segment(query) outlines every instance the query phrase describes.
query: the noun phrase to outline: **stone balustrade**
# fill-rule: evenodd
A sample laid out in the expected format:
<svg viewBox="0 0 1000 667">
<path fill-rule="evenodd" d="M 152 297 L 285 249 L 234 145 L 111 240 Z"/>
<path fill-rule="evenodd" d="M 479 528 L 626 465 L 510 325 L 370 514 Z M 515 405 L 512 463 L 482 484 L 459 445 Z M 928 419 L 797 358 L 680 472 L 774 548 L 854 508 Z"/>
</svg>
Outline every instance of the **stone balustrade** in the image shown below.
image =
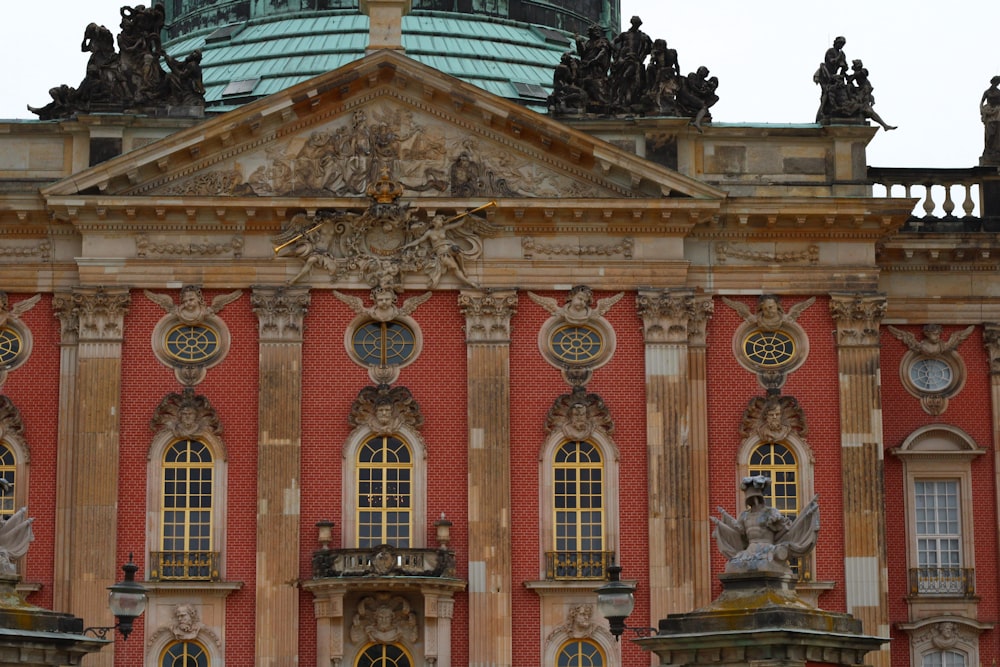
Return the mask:
<svg viewBox="0 0 1000 667">
<path fill-rule="evenodd" d="M 907 232 L 1000 232 L 1000 170 L 993 167 L 977 167 L 956 169 L 920 168 L 890 168 L 868 167 L 868 177 L 872 184 L 884 188 L 886 197 L 914 198 L 918 201 L 911 216 L 902 231 Z"/>
<path fill-rule="evenodd" d="M 455 553 L 446 549 L 416 549 L 398 548 L 387 545 L 381 545 L 373 549 L 320 549 L 313 554 L 313 578 L 364 576 L 395 577 L 455 577 Z"/>
</svg>

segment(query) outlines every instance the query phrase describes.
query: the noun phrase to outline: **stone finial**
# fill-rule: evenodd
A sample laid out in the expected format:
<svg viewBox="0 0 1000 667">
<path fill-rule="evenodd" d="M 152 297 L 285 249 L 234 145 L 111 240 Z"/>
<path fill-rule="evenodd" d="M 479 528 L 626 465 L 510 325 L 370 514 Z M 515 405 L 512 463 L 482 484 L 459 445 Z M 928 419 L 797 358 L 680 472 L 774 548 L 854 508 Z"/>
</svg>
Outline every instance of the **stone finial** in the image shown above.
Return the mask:
<svg viewBox="0 0 1000 667">
<path fill-rule="evenodd" d="M 412 0 L 359 0 L 359 10 L 370 18 L 369 32 L 369 43 L 366 54 L 383 49 L 403 51 L 402 40 L 402 17 L 408 14 L 412 8 Z"/>
</svg>

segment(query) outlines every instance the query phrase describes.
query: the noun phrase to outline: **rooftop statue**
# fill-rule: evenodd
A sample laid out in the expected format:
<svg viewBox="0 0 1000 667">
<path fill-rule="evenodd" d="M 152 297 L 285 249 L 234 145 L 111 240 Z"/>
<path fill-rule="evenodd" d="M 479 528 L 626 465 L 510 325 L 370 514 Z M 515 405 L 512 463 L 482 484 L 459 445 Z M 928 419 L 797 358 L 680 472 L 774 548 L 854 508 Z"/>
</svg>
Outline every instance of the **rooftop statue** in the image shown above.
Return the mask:
<svg viewBox="0 0 1000 667">
<path fill-rule="evenodd" d="M 164 53 L 160 37 L 166 11 L 161 3 L 147 8 L 143 5 L 120 7 L 120 32 L 117 38 L 119 51 L 115 53 L 115 42 L 110 29 L 92 22 L 85 29 L 81 50 L 91 54 L 83 81 L 75 88 L 64 84 L 50 89 L 51 102 L 41 107 L 27 107 L 42 120 L 67 118 L 77 113 L 114 112 L 165 107 L 170 105 L 204 107 L 204 89 L 200 64 L 202 54 L 197 50 L 180 62 Z M 169 71 L 165 71 L 159 62 L 163 58 Z"/>
<path fill-rule="evenodd" d="M 710 517 L 716 527 L 713 533 L 720 551 L 728 560 L 725 569 L 725 573 L 758 573 L 791 574 L 789 560 L 810 553 L 814 547 L 819 528 L 819 508 L 816 496 L 793 520 L 765 503 L 764 496 L 770 489 L 771 479 L 760 475 L 743 478 L 741 488 L 745 494 L 747 509 L 741 513 L 738 519 L 731 516 L 723 508 L 719 508 L 721 518 Z"/>
<path fill-rule="evenodd" d="M 653 40 L 639 29 L 643 20 L 633 15 L 630 28 L 609 41 L 600 25 L 591 25 L 587 39 L 576 36 L 576 54 L 571 52 L 564 54 L 553 75 L 553 91 L 548 100 L 549 111 L 554 114 L 579 114 L 583 113 L 649 115 L 688 117 L 699 131 L 703 122 L 711 120 L 709 110 L 719 99 L 716 93 L 719 82 L 704 65 L 686 76 L 681 76 L 676 50 L 668 48 L 665 39 Z"/>
<path fill-rule="evenodd" d="M 873 87 L 868 78 L 868 71 L 861 60 L 852 60 L 849 72 L 846 55 L 842 52 L 847 39 L 839 35 L 824 55 L 824 59 L 815 73 L 813 79 L 821 88 L 821 101 L 817 113 L 816 122 L 822 124 L 830 124 L 835 122 L 862 123 L 867 119 L 873 119 L 887 131 L 897 128 L 887 124 L 874 110 Z"/>
<path fill-rule="evenodd" d="M 980 106 L 981 119 L 984 124 L 984 151 L 980 161 L 981 165 L 1000 165 L 1000 75 L 992 77 L 990 81 L 990 86 L 982 95 Z"/>
</svg>

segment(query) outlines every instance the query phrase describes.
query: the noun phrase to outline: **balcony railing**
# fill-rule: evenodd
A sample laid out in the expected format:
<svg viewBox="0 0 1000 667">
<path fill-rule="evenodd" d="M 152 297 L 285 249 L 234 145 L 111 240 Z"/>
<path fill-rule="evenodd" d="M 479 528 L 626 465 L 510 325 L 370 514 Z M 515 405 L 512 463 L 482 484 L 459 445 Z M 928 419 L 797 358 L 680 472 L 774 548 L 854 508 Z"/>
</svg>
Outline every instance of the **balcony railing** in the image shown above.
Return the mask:
<svg viewBox="0 0 1000 667">
<path fill-rule="evenodd" d="M 456 562 L 454 552 L 444 549 L 410 549 L 398 548 L 388 545 L 382 545 L 374 549 L 322 549 L 313 553 L 313 578 L 365 576 L 400 577 L 455 577 Z"/>
<path fill-rule="evenodd" d="M 151 561 L 149 571 L 149 581 L 174 581 L 178 580 L 197 581 L 220 581 L 220 556 L 219 552 L 150 552 Z"/>
<path fill-rule="evenodd" d="M 910 596 L 932 596 L 973 597 L 975 593 L 975 582 L 974 569 L 970 568 L 946 567 L 923 567 L 909 569 L 910 581 Z"/>
<path fill-rule="evenodd" d="M 884 188 L 886 197 L 917 198 L 918 202 L 902 231 L 911 232 L 1000 232 L 1000 175 L 996 167 L 974 167 L 966 169 L 898 168 L 884 168 L 868 167 L 868 177 L 873 184 Z"/>
<path fill-rule="evenodd" d="M 614 563 L 614 552 L 546 552 L 545 558 L 546 573 L 544 577 L 548 580 L 604 580 L 607 576 L 607 568 Z"/>
</svg>

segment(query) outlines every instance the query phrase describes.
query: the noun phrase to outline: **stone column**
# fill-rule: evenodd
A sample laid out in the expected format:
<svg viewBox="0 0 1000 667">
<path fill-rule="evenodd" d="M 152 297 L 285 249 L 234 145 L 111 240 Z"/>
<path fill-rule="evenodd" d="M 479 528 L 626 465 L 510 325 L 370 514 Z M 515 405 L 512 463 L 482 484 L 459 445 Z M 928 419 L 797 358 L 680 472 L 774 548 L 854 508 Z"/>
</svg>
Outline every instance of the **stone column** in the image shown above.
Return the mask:
<svg viewBox="0 0 1000 667">
<path fill-rule="evenodd" d="M 649 504 L 649 563 L 651 624 L 671 613 L 687 612 L 711 602 L 707 439 L 705 329 L 713 310 L 711 298 L 697 297 L 688 288 L 659 291 L 638 291 L 636 308 L 644 323 L 647 414 L 647 441 Z"/>
<path fill-rule="evenodd" d="M 53 301 L 54 316 L 60 321 L 60 370 L 59 393 L 59 418 L 57 434 L 55 544 L 53 595 L 53 610 L 70 610 L 70 591 L 71 585 L 70 568 L 71 546 L 73 446 L 77 415 L 76 402 L 79 318 L 71 294 L 56 294 Z"/>
<path fill-rule="evenodd" d="M 993 446 L 994 452 L 995 488 L 1000 490 L 1000 323 L 985 323 L 984 328 L 984 343 L 987 353 L 989 365 L 990 383 Z M 1000 495 L 997 495 L 996 503 L 998 512 L 1000 511 Z M 996 515 L 1000 518 L 1000 513 Z"/>
<path fill-rule="evenodd" d="M 830 311 L 835 324 L 839 374 L 844 532 L 845 571 L 847 612 L 862 620 L 866 634 L 886 637 L 890 636 L 885 541 L 883 438 L 880 387 L 880 349 L 879 326 L 886 309 L 886 298 L 882 293 L 831 293 Z M 879 652 L 870 654 L 870 661 L 877 667 L 889 667 L 889 648 L 886 644 Z"/>
<path fill-rule="evenodd" d="M 512 630 L 511 607 L 512 585 L 511 554 L 510 419 L 510 384 L 509 373 L 510 319 L 516 313 L 517 297 L 514 290 L 500 291 L 462 291 L 457 302 L 466 319 L 468 392 L 469 624 L 469 667 L 499 667 L 512 665 Z"/>
<path fill-rule="evenodd" d="M 59 461 L 57 465 L 57 481 L 68 483 L 57 491 L 57 557 L 66 558 L 65 568 L 57 562 L 55 575 L 62 599 L 68 602 L 68 610 L 92 626 L 112 626 L 115 621 L 107 606 L 107 587 L 115 583 L 119 575 L 117 556 L 119 425 L 121 390 L 121 351 L 124 317 L 130 302 L 128 289 L 80 288 L 70 294 L 56 295 L 54 308 L 63 326 L 63 342 L 72 345 L 75 338 L 77 352 L 65 351 L 60 361 L 71 364 L 75 355 L 75 373 L 63 373 L 60 389 L 73 393 L 60 396 L 61 407 L 73 404 L 68 414 L 60 415 L 64 420 L 73 419 L 59 429 Z M 105 651 L 88 659 L 88 665 L 110 667 L 114 661 L 114 651 Z M 140 552 L 145 545 L 132 545 Z"/>
<path fill-rule="evenodd" d="M 298 663 L 299 594 L 295 583 L 299 577 L 301 403 L 302 338 L 303 322 L 309 302 L 308 288 L 265 287 L 254 286 L 250 304 L 259 320 L 258 481 L 256 609 L 256 664 L 260 667 L 295 667 Z"/>
</svg>

